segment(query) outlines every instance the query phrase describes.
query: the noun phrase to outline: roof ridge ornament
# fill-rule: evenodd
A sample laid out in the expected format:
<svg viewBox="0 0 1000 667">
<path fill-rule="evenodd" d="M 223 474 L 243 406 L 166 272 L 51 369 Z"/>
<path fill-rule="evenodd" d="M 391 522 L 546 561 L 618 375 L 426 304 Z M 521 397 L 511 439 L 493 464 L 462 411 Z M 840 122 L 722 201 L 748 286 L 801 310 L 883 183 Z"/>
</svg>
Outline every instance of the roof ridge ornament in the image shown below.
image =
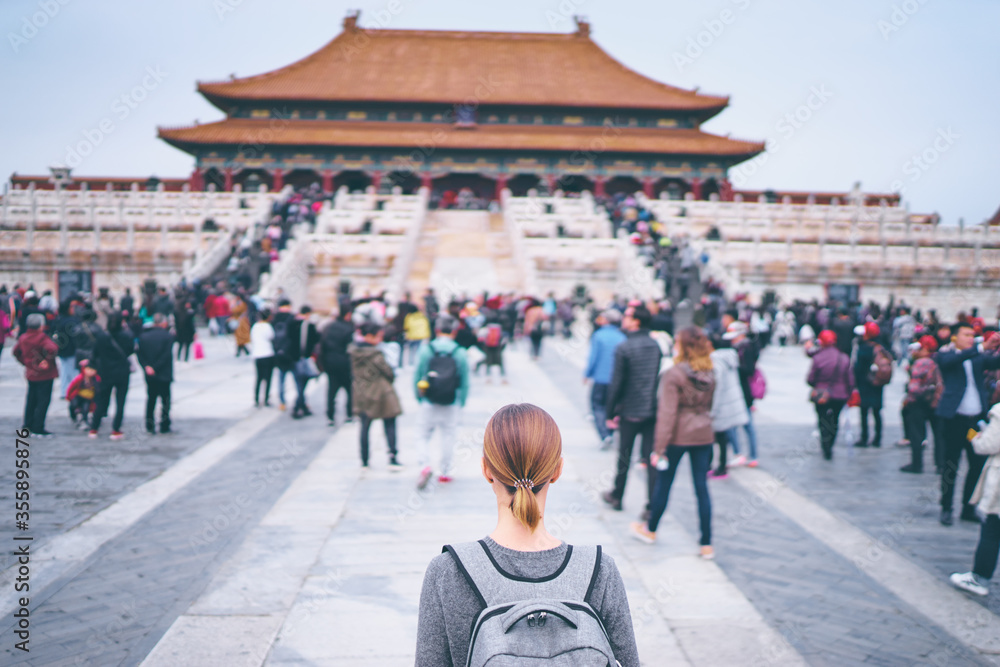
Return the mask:
<svg viewBox="0 0 1000 667">
<path fill-rule="evenodd" d="M 343 28 L 345 32 L 354 31 L 358 29 L 358 23 L 361 13 L 361 9 L 357 9 L 348 11 L 343 21 Z"/>
<path fill-rule="evenodd" d="M 589 21 L 584 15 L 575 15 L 573 18 L 577 28 L 576 35 L 585 38 L 589 38 L 591 31 L 591 26 Z"/>
</svg>

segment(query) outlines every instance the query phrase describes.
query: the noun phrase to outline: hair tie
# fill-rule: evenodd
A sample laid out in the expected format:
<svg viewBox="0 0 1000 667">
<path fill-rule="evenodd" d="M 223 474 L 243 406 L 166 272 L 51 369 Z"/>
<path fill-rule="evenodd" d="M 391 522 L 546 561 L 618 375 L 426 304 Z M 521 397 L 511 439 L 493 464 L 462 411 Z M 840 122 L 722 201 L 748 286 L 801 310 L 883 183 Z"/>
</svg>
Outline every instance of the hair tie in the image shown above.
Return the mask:
<svg viewBox="0 0 1000 667">
<path fill-rule="evenodd" d="M 534 488 L 535 485 L 532 479 L 524 478 L 526 479 L 521 479 L 515 480 L 514 485 L 515 489 L 518 488 L 528 489 L 530 490 Z"/>
</svg>

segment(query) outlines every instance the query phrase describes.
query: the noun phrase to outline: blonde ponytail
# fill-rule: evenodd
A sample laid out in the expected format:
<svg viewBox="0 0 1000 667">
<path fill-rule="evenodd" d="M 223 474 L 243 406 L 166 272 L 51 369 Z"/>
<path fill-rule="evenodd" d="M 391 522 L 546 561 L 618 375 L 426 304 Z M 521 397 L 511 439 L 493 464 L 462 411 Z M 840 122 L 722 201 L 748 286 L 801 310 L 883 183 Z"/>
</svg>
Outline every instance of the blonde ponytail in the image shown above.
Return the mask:
<svg viewBox="0 0 1000 667">
<path fill-rule="evenodd" d="M 542 518 L 536 495 L 556 473 L 561 459 L 561 435 L 552 417 L 542 409 L 531 404 L 512 404 L 500 408 L 488 422 L 484 436 L 484 457 L 490 473 L 514 495 L 509 506 L 514 516 L 530 531 L 534 531 Z"/>
</svg>

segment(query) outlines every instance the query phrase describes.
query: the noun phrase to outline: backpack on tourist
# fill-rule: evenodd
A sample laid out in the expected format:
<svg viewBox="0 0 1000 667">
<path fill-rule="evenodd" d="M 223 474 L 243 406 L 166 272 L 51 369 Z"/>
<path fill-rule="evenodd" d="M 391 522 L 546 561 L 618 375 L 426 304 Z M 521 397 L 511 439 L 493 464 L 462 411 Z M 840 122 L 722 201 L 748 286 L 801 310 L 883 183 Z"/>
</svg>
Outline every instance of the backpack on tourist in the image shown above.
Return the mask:
<svg viewBox="0 0 1000 667">
<path fill-rule="evenodd" d="M 752 397 L 756 400 L 761 400 L 766 397 L 767 387 L 766 378 L 759 368 L 756 368 L 749 379 L 749 385 Z"/>
<path fill-rule="evenodd" d="M 873 344 L 874 348 L 874 358 L 872 368 L 869 373 L 869 379 L 872 384 L 876 386 L 885 386 L 891 382 L 893 370 L 893 363 L 891 357 L 884 347 L 878 344 Z"/>
<path fill-rule="evenodd" d="M 426 399 L 432 403 L 440 405 L 450 405 L 455 402 L 460 381 L 457 363 L 453 355 L 454 350 L 450 352 L 440 352 L 431 345 L 432 357 L 429 362 L 426 377 L 428 386 L 423 394 Z"/>
<path fill-rule="evenodd" d="M 500 347 L 502 339 L 502 330 L 499 324 L 494 323 L 487 326 L 484 342 L 485 347 L 492 348 Z"/>
<path fill-rule="evenodd" d="M 445 546 L 443 551 L 450 553 L 484 608 L 476 618 L 472 628 L 467 661 L 469 667 L 545 662 L 553 667 L 588 665 L 605 667 L 617 665 L 608 633 L 599 614 L 593 609 L 590 598 L 601 566 L 601 546 L 568 546 L 565 563 L 555 577 L 537 581 L 514 578 L 501 570 L 488 552 L 484 541 Z"/>
<path fill-rule="evenodd" d="M 290 352 L 291 348 L 291 341 L 289 333 L 288 321 L 285 319 L 276 320 L 272 325 L 275 334 L 272 341 L 275 357 L 280 360 L 289 360 L 291 356 Z"/>
</svg>

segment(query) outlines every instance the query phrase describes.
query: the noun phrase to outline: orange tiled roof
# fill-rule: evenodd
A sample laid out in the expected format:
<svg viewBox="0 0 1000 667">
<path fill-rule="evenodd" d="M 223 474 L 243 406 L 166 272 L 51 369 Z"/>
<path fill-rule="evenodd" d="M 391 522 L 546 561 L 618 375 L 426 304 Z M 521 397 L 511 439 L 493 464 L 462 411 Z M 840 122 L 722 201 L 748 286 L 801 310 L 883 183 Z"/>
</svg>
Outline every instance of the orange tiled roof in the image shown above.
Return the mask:
<svg viewBox="0 0 1000 667">
<path fill-rule="evenodd" d="M 501 104 L 718 111 L 728 105 L 728 98 L 701 94 L 660 83 L 623 66 L 591 40 L 586 23 L 575 33 L 517 33 L 362 29 L 349 19 L 343 32 L 316 52 L 288 66 L 259 75 L 220 82 L 200 82 L 197 89 L 210 99 L 456 103 Z"/>
<path fill-rule="evenodd" d="M 473 149 L 648 153 L 659 154 L 696 154 L 749 157 L 762 151 L 765 144 L 728 138 L 706 133 L 697 129 L 626 128 L 611 129 L 600 126 L 480 125 L 473 128 L 462 128 L 440 123 L 407 123 L 295 120 L 283 125 L 264 119 L 227 119 L 215 123 L 179 128 L 159 128 L 159 137 L 180 148 L 195 144 L 253 144 L 312 146 L 396 147 L 408 149 L 430 146 L 442 149 Z"/>
</svg>

